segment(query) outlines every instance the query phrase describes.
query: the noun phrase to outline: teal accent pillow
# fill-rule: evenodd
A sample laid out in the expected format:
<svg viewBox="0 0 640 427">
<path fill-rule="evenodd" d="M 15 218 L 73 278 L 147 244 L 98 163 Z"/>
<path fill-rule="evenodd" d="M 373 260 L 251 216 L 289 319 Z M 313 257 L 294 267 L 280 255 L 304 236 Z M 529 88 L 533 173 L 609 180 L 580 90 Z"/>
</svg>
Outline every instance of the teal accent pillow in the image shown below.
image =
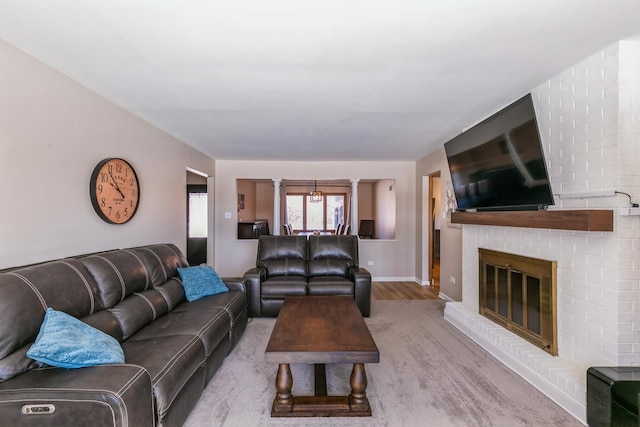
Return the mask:
<svg viewBox="0 0 640 427">
<path fill-rule="evenodd" d="M 67 368 L 77 368 L 105 364 L 125 363 L 124 354 L 119 342 L 111 336 L 85 323 L 78 319 L 63 312 L 48 308 L 38 334 L 34 343 L 26 353 L 28 357 L 52 366 Z"/>
<path fill-rule="evenodd" d="M 178 272 L 181 277 L 186 297 L 188 301 L 194 301 L 203 297 L 225 292 L 228 292 L 228 288 L 216 272 L 209 266 L 193 266 L 195 267 L 177 268 Z"/>
</svg>

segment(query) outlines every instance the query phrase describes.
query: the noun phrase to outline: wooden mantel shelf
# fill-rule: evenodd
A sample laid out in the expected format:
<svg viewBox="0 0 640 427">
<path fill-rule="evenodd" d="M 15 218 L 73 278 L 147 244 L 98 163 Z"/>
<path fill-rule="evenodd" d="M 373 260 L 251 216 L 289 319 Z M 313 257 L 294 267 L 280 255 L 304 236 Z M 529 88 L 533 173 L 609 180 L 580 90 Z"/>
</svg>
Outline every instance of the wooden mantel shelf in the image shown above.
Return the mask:
<svg viewBox="0 0 640 427">
<path fill-rule="evenodd" d="M 466 224 L 500 226 L 553 229 L 584 231 L 613 231 L 613 210 L 541 210 L 539 211 L 502 211 L 480 212 L 455 212 L 451 214 L 451 223 Z"/>
</svg>

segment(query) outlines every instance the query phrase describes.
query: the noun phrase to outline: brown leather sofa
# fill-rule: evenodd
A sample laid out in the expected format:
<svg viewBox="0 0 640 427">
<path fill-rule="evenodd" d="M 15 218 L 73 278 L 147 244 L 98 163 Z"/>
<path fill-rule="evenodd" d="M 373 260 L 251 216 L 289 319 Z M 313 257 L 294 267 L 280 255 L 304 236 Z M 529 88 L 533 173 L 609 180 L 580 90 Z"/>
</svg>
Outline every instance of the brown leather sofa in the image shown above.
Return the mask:
<svg viewBox="0 0 640 427">
<path fill-rule="evenodd" d="M 10 426 L 181 426 L 195 405 L 204 388 L 243 334 L 248 321 L 246 291 L 243 279 L 224 280 L 230 291 L 187 302 L 176 268 L 189 266 L 184 256 L 173 244 L 162 244 L 99 253 L 54 261 L 0 272 L 0 424 Z M 112 336 L 121 343 L 126 363 L 70 369 L 50 367 L 27 357 L 26 353 L 35 339 L 48 307 L 67 313 Z"/>
<path fill-rule="evenodd" d="M 250 317 L 276 317 L 286 296 L 314 295 L 343 295 L 353 297 L 364 318 L 370 316 L 371 286 L 371 276 L 368 270 L 358 266 L 358 237 L 354 235 L 314 235 L 310 236 L 260 236 L 258 243 L 256 266 L 243 274 L 247 284 L 248 310 Z"/>
</svg>

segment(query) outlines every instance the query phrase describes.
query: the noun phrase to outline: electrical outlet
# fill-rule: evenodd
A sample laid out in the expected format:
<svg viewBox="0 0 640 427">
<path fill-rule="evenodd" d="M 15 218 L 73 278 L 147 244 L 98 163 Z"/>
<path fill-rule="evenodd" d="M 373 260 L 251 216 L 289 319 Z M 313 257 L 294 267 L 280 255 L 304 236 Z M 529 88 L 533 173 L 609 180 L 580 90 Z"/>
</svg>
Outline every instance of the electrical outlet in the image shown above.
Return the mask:
<svg viewBox="0 0 640 427">
<path fill-rule="evenodd" d="M 453 284 L 457 283 L 456 282 L 456 281 L 455 277 L 451 276 L 450 277 L 450 282 Z"/>
<path fill-rule="evenodd" d="M 224 215 L 225 219 L 231 219 L 232 217 L 232 212 L 225 212 Z"/>
<path fill-rule="evenodd" d="M 374 265 L 374 261 L 368 261 L 367 264 L 368 266 L 372 266 Z"/>
<path fill-rule="evenodd" d="M 624 208 L 620 208 L 620 212 L 619 210 L 621 216 L 640 216 L 640 207 L 626 207 Z"/>
</svg>

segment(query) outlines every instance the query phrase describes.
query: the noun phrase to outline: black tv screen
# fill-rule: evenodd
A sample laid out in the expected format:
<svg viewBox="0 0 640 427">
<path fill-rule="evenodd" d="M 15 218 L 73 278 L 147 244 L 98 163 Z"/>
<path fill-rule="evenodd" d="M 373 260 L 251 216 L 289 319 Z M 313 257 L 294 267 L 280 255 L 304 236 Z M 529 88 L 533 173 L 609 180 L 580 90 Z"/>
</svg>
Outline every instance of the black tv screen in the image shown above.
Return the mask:
<svg viewBox="0 0 640 427">
<path fill-rule="evenodd" d="M 458 209 L 463 210 L 473 209 L 480 210 L 532 210 L 544 208 L 554 203 L 541 143 L 533 102 L 530 93 L 507 107 L 444 144 Z"/>
</svg>

